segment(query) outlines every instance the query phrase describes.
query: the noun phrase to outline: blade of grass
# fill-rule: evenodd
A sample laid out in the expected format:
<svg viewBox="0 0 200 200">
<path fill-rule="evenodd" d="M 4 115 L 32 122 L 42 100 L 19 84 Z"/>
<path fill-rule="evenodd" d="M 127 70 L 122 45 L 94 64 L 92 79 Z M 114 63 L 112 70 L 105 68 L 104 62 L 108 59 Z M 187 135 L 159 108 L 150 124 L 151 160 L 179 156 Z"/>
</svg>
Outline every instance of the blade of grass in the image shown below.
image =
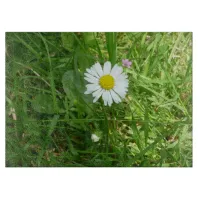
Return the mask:
<svg viewBox="0 0 200 200">
<path fill-rule="evenodd" d="M 50 73 L 49 74 L 50 78 L 50 82 L 52 94 L 53 99 L 54 107 L 55 112 L 58 113 L 59 111 L 59 109 L 56 97 L 56 90 L 55 86 L 54 77 L 52 65 L 50 56 L 49 51 L 48 45 L 45 39 L 42 35 L 43 34 L 38 33 L 42 40 L 44 44 L 46 49 L 49 62 L 49 66 L 50 70 L 49 68 Z"/>
<path fill-rule="evenodd" d="M 37 72 L 33 69 L 32 69 L 31 65 L 30 67 L 18 62 L 15 62 L 15 63 L 20 65 L 27 69 L 31 70 L 37 77 L 31 76 L 24 76 L 21 78 L 29 78 L 27 77 L 37 78 L 38 77 L 39 78 L 50 87 L 52 86 Z M 57 89 L 56 92 L 57 92 L 60 97 L 61 95 L 61 94 Z"/>
<path fill-rule="evenodd" d="M 148 120 L 149 122 L 148 110 L 148 106 L 146 106 L 145 109 L 145 113 L 144 120 L 148 122 L 145 122 L 144 127 L 145 142 L 145 146 L 147 146 L 147 142 L 149 133 L 149 125 Z"/>
<path fill-rule="evenodd" d="M 40 58 L 40 54 L 38 53 L 36 52 L 38 51 L 36 51 L 28 44 L 19 36 L 16 34 L 14 34 L 17 39 L 28 49 L 29 49 L 29 51 L 33 53 L 37 58 Z"/>
<path fill-rule="evenodd" d="M 54 115 L 53 119 L 51 121 L 50 128 L 49 126 L 48 137 L 49 135 L 50 137 L 53 132 L 55 128 L 57 123 L 60 116 L 58 115 Z"/>
<path fill-rule="evenodd" d="M 78 43 L 84 52 L 87 53 L 85 48 L 82 44 L 82 43 L 75 33 L 71 33 L 73 34 L 75 39 Z"/>
<path fill-rule="evenodd" d="M 152 89 L 151 90 L 148 86 L 144 85 L 142 83 L 137 85 L 146 89 L 156 95 L 159 96 L 168 101 L 170 101 L 170 99 L 167 99 L 169 98 L 163 96 L 162 94 L 157 92 Z M 185 109 L 185 108 L 177 104 L 172 102 L 172 106 L 173 105 L 179 109 L 185 114 L 185 111 L 184 113 Z"/>
<path fill-rule="evenodd" d="M 106 40 L 107 48 L 109 56 L 109 59 L 113 66 L 114 65 L 116 64 L 116 59 L 117 47 L 116 49 L 117 45 L 116 43 L 117 41 L 117 34 L 113 32 L 109 32 L 105 33 L 106 35 Z"/>
<path fill-rule="evenodd" d="M 166 136 L 162 135 L 158 137 L 157 137 L 153 143 L 152 143 L 148 146 L 140 153 L 136 155 L 132 161 L 133 164 L 138 158 L 139 158 L 143 157 L 145 154 L 147 152 L 151 149 L 165 137 Z"/>
<path fill-rule="evenodd" d="M 168 60 L 169 64 L 170 63 L 172 58 L 173 58 L 174 54 L 179 43 L 181 39 L 182 35 L 182 33 L 178 33 L 178 37 L 174 45 Z"/>
<path fill-rule="evenodd" d="M 97 40 L 96 35 L 93 33 L 95 39 L 98 52 L 100 57 L 100 61 L 103 62 L 103 58 L 101 50 L 99 46 L 99 44 Z"/>
<path fill-rule="evenodd" d="M 180 95 L 177 91 L 177 90 L 172 80 L 171 81 L 171 77 L 167 71 L 166 68 L 160 65 L 160 66 L 163 70 L 167 78 L 171 84 L 175 93 L 179 100 L 183 108 L 184 115 L 185 113 L 191 120 L 191 118 L 187 110 L 187 109 L 183 103 L 180 97 Z"/>
</svg>

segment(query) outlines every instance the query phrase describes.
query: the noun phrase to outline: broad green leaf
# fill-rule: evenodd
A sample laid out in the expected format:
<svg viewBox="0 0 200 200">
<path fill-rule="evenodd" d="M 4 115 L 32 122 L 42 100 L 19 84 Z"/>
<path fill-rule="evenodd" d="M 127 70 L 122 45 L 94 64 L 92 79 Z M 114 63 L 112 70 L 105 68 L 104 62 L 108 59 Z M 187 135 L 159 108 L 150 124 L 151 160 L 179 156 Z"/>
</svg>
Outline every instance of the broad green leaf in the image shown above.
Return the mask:
<svg viewBox="0 0 200 200">
<path fill-rule="evenodd" d="M 85 43 L 86 44 L 90 46 L 94 46 L 96 44 L 95 35 L 93 35 L 97 33 L 89 32 L 84 32 L 83 35 Z"/>
<path fill-rule="evenodd" d="M 66 93 L 68 97 L 72 97 L 75 100 L 79 101 L 79 103 L 92 103 L 92 100 L 91 95 L 85 95 L 84 93 L 86 89 L 85 84 L 85 82 L 82 77 L 80 73 L 78 71 L 77 74 L 72 70 L 68 70 L 63 76 L 62 81 L 64 90 Z"/>
<path fill-rule="evenodd" d="M 74 41 L 75 41 L 73 33 L 68 32 L 64 32 L 62 33 L 61 34 L 61 35 L 63 46 L 65 49 L 71 52 L 74 50 Z"/>
<path fill-rule="evenodd" d="M 77 63 L 76 61 L 77 67 L 76 65 L 77 69 L 79 65 L 79 69 L 82 71 L 85 71 L 86 69 L 87 68 L 91 66 L 90 62 L 89 61 L 88 54 L 85 53 L 82 49 L 78 48 L 76 50 L 76 54 L 74 58 L 75 60 L 76 58 Z"/>
<path fill-rule="evenodd" d="M 67 71 L 64 75 L 63 74 L 62 81 L 64 90 L 68 96 L 69 95 L 70 95 L 71 92 L 74 87 L 74 82 L 75 78 L 74 71 L 72 70 Z"/>
<path fill-rule="evenodd" d="M 40 94 L 36 96 L 32 102 L 32 106 L 35 111 L 41 113 L 53 114 L 54 112 L 54 108 L 53 99 L 51 95 L 44 94 Z"/>
<path fill-rule="evenodd" d="M 58 115 L 54 115 L 54 116 L 50 124 L 50 129 L 49 127 L 48 135 L 50 136 L 53 132 L 57 123 L 60 116 Z"/>
<path fill-rule="evenodd" d="M 31 102 L 32 106 L 35 111 L 40 113 L 51 114 L 55 113 L 54 108 L 53 99 L 51 95 L 47 94 L 39 94 L 38 96 L 37 94 Z M 60 109 L 60 113 L 64 112 L 64 110 Z M 62 103 L 60 102 L 59 102 L 60 104 Z"/>
</svg>

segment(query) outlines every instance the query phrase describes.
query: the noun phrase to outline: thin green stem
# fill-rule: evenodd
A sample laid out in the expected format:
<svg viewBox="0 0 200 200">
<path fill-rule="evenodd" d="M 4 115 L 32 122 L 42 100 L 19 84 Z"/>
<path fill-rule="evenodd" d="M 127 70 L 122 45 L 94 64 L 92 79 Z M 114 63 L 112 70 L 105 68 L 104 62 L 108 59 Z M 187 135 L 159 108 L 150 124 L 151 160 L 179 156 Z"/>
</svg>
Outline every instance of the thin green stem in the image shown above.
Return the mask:
<svg viewBox="0 0 200 200">
<path fill-rule="evenodd" d="M 105 142 L 106 146 L 105 150 L 108 154 L 109 137 L 109 124 L 107 114 L 105 108 L 103 104 L 103 102 L 101 102 L 102 104 L 102 108 L 104 113 L 105 121 Z"/>
</svg>

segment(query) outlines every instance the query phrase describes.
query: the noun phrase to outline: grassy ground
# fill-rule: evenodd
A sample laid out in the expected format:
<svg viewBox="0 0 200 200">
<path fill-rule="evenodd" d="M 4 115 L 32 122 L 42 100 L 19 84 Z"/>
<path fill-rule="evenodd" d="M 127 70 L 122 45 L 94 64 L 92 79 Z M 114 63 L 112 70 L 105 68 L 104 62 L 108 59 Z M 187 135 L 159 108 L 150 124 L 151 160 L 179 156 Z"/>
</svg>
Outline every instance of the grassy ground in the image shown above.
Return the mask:
<svg viewBox="0 0 200 200">
<path fill-rule="evenodd" d="M 192 33 L 141 33 L 136 33 L 35 33 L 6 33 L 6 167 L 12 167 L 134 167 L 192 167 Z M 111 108 L 102 106 L 100 102 L 93 105 L 91 95 L 84 95 L 85 87 L 83 76 L 85 69 L 91 66 L 97 61 L 102 64 L 109 59 L 114 63 L 120 63 L 123 58 L 127 58 L 133 62 L 132 67 L 125 70 L 129 77 L 130 86 L 126 99 L 120 104 L 113 104 Z M 93 132 L 101 138 L 97 143 L 92 142 L 91 137 Z"/>
</svg>

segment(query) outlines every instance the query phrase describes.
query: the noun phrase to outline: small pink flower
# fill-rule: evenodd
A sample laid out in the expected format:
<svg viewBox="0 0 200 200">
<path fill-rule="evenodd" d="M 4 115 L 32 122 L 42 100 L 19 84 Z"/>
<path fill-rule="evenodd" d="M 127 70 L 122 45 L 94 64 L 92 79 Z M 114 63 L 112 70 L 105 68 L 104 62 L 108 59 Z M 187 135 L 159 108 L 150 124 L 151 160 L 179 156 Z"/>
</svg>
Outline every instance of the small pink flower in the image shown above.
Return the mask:
<svg viewBox="0 0 200 200">
<path fill-rule="evenodd" d="M 127 59 L 122 59 L 123 66 L 126 67 L 130 68 L 130 67 L 132 64 L 132 62 Z"/>
</svg>

